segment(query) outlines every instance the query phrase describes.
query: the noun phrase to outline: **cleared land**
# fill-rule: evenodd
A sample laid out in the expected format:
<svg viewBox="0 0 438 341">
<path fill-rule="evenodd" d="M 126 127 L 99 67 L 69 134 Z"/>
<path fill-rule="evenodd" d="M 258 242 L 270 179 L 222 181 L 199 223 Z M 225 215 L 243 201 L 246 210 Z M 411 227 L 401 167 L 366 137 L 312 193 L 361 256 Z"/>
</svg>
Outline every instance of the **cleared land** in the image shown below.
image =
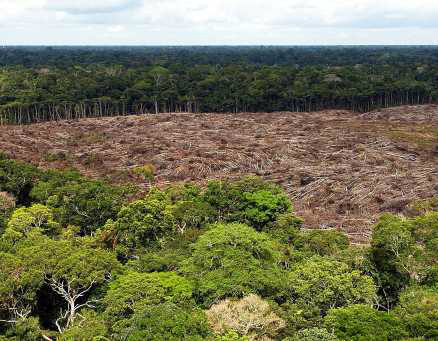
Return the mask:
<svg viewBox="0 0 438 341">
<path fill-rule="evenodd" d="M 327 228 L 341 228 L 357 241 L 366 241 L 371 226 L 382 212 L 404 212 L 413 201 L 438 195 L 438 106 L 401 107 L 363 114 L 346 111 L 326 111 L 311 113 L 171 114 L 136 116 L 43 123 L 26 126 L 0 126 L 0 149 L 14 157 L 47 168 L 60 168 L 75 167 L 88 176 L 104 176 L 115 182 L 135 181 L 145 187 L 150 186 L 129 170 L 150 163 L 156 168 L 155 184 L 162 185 L 180 181 L 204 181 L 208 179 L 256 175 L 272 180 L 286 188 L 294 202 L 296 212 L 304 218 L 308 227 Z"/>
</svg>

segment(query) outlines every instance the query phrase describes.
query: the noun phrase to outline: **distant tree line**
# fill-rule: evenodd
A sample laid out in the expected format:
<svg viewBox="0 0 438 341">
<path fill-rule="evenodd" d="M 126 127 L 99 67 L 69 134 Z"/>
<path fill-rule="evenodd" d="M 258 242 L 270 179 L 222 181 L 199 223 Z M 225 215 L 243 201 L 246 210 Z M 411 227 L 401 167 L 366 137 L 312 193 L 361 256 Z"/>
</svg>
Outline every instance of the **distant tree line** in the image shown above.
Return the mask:
<svg viewBox="0 0 438 341">
<path fill-rule="evenodd" d="M 438 101 L 438 67 L 435 60 L 438 55 L 438 48 L 401 47 L 387 48 L 316 48 L 211 47 L 183 48 L 133 48 L 121 48 L 5 48 L 0 58 L 0 89 L 0 124 L 22 124 L 54 120 L 167 112 L 237 112 L 312 111 L 328 109 L 348 109 L 361 112 L 397 105 L 432 103 Z M 12 56 L 17 57 L 13 63 Z"/>
</svg>

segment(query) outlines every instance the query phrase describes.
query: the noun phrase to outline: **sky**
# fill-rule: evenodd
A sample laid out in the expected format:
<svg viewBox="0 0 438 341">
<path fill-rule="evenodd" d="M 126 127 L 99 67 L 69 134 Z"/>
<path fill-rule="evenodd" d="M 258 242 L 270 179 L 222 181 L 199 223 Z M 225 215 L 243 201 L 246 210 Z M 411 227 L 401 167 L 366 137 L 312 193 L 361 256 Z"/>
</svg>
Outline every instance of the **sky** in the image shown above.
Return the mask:
<svg viewBox="0 0 438 341">
<path fill-rule="evenodd" d="M 0 0 L 0 45 L 336 45 L 389 44 L 402 45 L 421 44 L 434 45 L 438 43 L 438 0 Z"/>
</svg>

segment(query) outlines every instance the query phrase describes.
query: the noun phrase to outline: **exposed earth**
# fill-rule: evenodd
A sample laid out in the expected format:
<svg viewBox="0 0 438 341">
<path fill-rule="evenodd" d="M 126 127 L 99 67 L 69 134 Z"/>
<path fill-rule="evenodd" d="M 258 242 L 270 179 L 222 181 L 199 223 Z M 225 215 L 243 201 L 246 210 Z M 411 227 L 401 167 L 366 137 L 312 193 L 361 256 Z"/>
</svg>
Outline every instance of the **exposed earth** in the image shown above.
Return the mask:
<svg viewBox="0 0 438 341">
<path fill-rule="evenodd" d="M 370 228 L 382 212 L 404 213 L 413 201 L 438 196 L 438 105 L 393 108 L 364 114 L 335 110 L 310 113 L 171 114 L 119 117 L 43 123 L 26 126 L 0 126 L 0 149 L 14 158 L 27 161 L 44 168 L 78 168 L 85 176 L 106 177 L 116 183 L 134 181 L 146 188 L 150 185 L 130 170 L 138 166 L 153 165 L 156 170 L 154 184 L 160 186 L 179 181 L 193 181 L 204 182 L 208 179 L 258 175 L 282 185 L 293 200 L 296 213 L 303 218 L 308 228 L 340 228 L 358 242 L 368 240 Z"/>
</svg>

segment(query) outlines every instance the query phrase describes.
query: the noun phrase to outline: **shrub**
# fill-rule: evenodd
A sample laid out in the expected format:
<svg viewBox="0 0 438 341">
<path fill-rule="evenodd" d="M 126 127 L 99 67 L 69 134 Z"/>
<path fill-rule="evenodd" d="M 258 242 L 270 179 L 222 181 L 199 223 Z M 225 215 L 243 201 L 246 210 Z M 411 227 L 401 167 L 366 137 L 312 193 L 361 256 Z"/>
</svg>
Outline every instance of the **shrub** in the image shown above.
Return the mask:
<svg viewBox="0 0 438 341">
<path fill-rule="evenodd" d="M 155 171 L 155 167 L 151 164 L 148 164 L 134 168 L 134 173 L 143 177 L 146 181 L 151 182 L 154 180 Z"/>
<path fill-rule="evenodd" d="M 211 327 L 215 333 L 223 335 L 230 330 L 238 333 L 239 335 L 248 336 L 251 341 L 274 339 L 285 326 L 285 322 L 274 313 L 268 303 L 257 296 L 252 294 L 238 301 L 234 301 L 227 299 L 212 306 L 207 312 L 208 320 Z"/>
</svg>

